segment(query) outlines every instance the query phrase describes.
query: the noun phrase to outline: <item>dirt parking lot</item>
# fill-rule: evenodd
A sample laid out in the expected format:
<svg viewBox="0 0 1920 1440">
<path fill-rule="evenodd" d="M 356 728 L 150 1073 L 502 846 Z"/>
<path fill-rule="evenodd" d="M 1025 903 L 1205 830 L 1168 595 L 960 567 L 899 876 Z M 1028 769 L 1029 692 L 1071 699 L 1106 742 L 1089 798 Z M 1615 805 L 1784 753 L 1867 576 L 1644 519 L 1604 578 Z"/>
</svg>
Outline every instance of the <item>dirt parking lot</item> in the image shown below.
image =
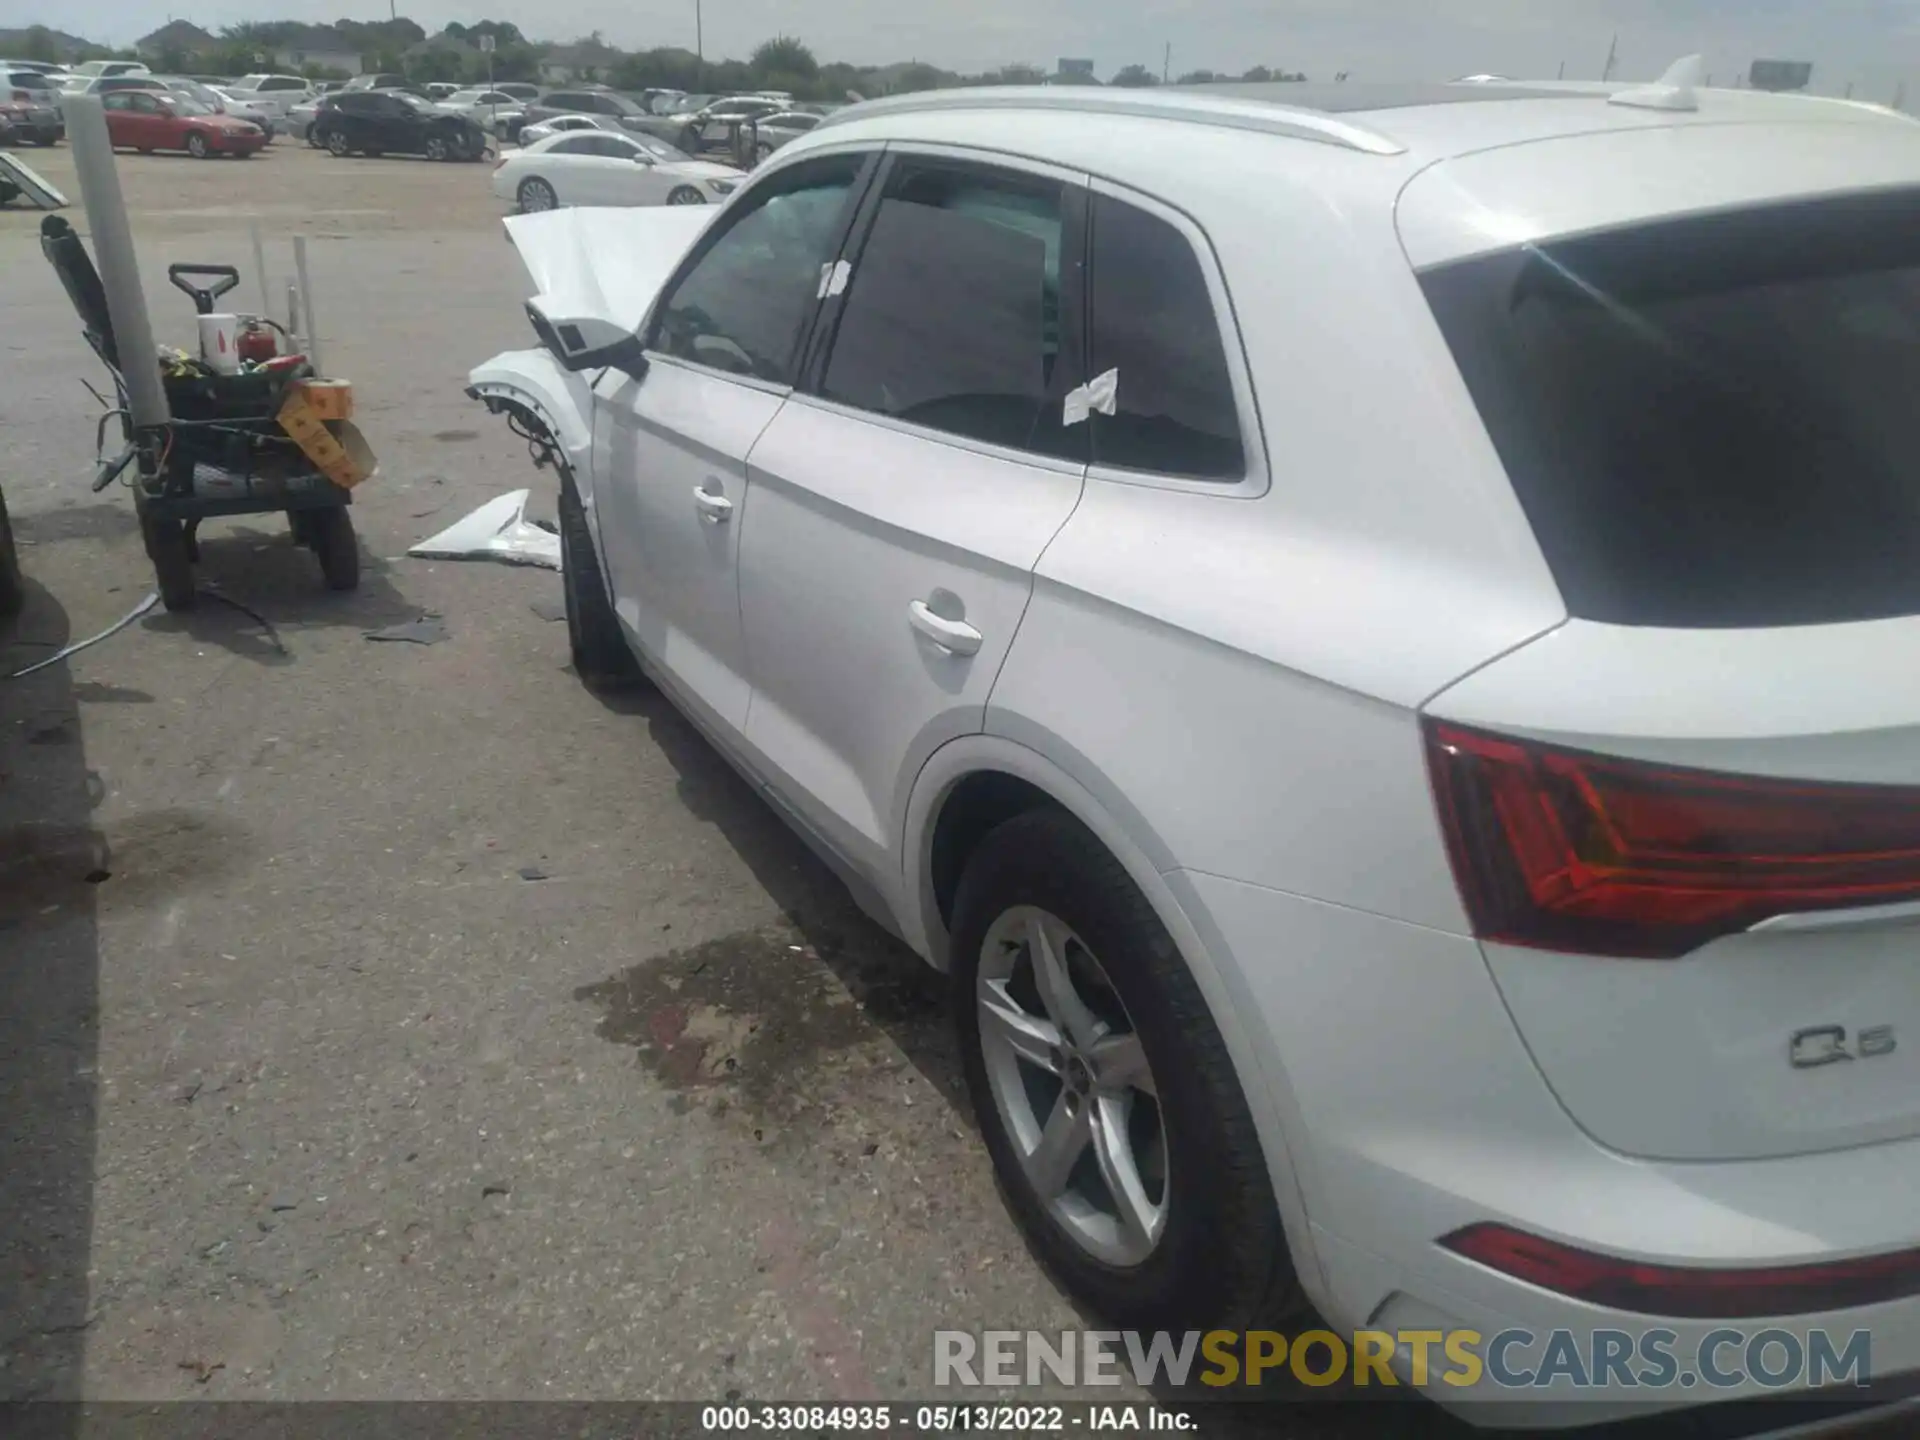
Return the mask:
<svg viewBox="0 0 1920 1440">
<path fill-rule="evenodd" d="M 1004 1214 L 963 1106 L 938 983 L 855 911 L 842 890 L 674 711 L 649 698 L 603 704 L 569 674 L 552 573 L 404 559 L 404 548 L 487 499 L 528 482 L 552 506 L 520 443 L 461 393 L 470 365 L 530 338 L 517 306 L 524 280 L 479 165 L 334 158 L 282 140 L 254 161 L 120 158 L 158 339 L 190 345 L 191 304 L 163 280 L 170 260 L 251 262 L 247 222 L 261 222 L 280 291 L 296 229 L 313 237 L 314 282 L 328 367 L 351 378 L 383 470 L 354 507 L 367 573 L 357 595 L 331 596 L 273 517 L 209 525 L 201 576 L 272 623 L 208 604 L 187 620 L 156 614 L 72 661 L 0 691 L 0 1398 L 927 1398 L 935 1328 L 1058 1329 L 1083 1323 L 1034 1267 Z M 96 406 L 79 382 L 106 383 L 36 245 L 37 212 L 0 211 L 0 471 L 31 586 L 27 614 L 0 638 L 0 671 L 107 626 L 152 588 L 128 499 L 87 490 Z M 445 618 L 444 644 L 370 644 L 363 632 L 433 612 Z M 26 156 L 78 199 L 65 149 Z M 1337 1423 L 1292 1417 L 1286 1434 L 1331 1434 Z M 1376 1409 L 1358 1432 L 1394 1429 Z"/>
</svg>

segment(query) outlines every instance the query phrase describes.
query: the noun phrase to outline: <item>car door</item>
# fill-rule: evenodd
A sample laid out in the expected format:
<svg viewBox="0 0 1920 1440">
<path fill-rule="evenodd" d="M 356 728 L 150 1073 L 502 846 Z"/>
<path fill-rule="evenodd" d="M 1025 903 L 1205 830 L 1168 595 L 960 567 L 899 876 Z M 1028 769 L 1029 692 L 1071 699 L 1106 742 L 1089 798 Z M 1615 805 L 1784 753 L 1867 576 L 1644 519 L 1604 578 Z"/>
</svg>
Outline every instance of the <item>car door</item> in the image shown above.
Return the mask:
<svg viewBox="0 0 1920 1440">
<path fill-rule="evenodd" d="M 745 739 L 770 781 L 841 855 L 890 893 L 901 875 L 897 843 L 906 793 L 924 761 L 946 740 L 983 730 L 986 699 L 1029 603 L 1034 565 L 1080 501 L 1089 454 L 1084 386 L 1083 295 L 1087 193 L 1085 176 L 967 153 L 892 148 L 833 278 L 801 385 L 750 453 L 752 500 L 740 542 L 741 606 L 752 688 Z"/>
<path fill-rule="evenodd" d="M 704 722 L 737 736 L 746 721 L 748 694 L 735 559 L 750 501 L 747 454 L 785 401 L 823 286 L 824 270 L 839 250 L 856 202 L 878 159 L 872 151 L 817 156 L 783 170 L 722 216 L 663 290 L 646 332 L 647 367 L 640 379 L 609 369 L 594 384 L 594 505 L 616 613 L 653 671 Z"/>
<path fill-rule="evenodd" d="M 611 203 L 615 186 L 610 174 L 616 162 L 599 151 L 597 134 L 587 133 L 568 136 L 557 141 L 544 152 L 543 156 L 556 157 L 551 163 L 536 163 L 538 168 L 554 187 L 560 203 L 571 205 L 601 205 Z"/>
<path fill-rule="evenodd" d="M 600 194 L 599 204 L 633 206 L 657 203 L 663 198 L 653 157 L 631 138 L 604 132 L 596 132 L 578 137 L 589 147 L 592 156 L 596 190 Z"/>
<path fill-rule="evenodd" d="M 111 145 L 123 148 L 153 148 L 152 142 L 146 139 L 141 117 L 133 113 L 129 103 L 132 92 L 116 91 L 103 94 L 101 100 Z"/>
</svg>

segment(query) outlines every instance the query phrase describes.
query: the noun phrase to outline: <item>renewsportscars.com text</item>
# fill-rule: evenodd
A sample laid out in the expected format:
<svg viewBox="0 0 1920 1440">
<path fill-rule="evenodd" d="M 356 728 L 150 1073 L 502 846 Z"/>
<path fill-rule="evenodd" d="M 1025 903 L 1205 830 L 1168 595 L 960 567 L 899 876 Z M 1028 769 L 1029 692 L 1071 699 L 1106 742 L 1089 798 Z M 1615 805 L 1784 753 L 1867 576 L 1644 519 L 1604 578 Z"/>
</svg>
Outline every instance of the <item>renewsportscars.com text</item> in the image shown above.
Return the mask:
<svg viewBox="0 0 1920 1440">
<path fill-rule="evenodd" d="M 972 1387 L 1158 1385 L 1226 1388 L 1288 1379 L 1308 1387 L 1472 1387 L 1488 1384 L 1501 1389 L 1730 1389 L 1749 1385 L 1782 1390 L 1847 1385 L 1864 1387 L 1872 1380 L 1870 1332 L 1717 1329 L 1707 1334 L 1692 1354 L 1683 1353 L 1675 1330 L 1651 1328 L 1640 1332 L 1602 1329 L 1589 1332 L 1508 1330 L 1489 1335 L 1470 1330 L 1357 1331 L 1345 1336 L 1327 1330 L 1230 1332 L 1032 1331 L 935 1331 L 933 1375 L 936 1387 Z"/>
</svg>

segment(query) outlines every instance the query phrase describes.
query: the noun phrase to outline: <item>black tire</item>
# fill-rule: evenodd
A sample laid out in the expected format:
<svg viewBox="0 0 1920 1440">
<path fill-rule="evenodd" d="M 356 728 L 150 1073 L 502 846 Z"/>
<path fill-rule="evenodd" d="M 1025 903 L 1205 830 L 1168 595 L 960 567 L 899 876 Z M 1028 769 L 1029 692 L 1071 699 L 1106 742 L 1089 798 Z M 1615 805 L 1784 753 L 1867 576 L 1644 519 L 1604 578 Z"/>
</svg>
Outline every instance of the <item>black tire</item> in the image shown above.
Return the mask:
<svg viewBox="0 0 1920 1440">
<path fill-rule="evenodd" d="M 425 142 L 425 158 L 437 162 L 446 162 L 452 158 L 453 148 L 451 144 L 443 135 L 430 135 Z"/>
<path fill-rule="evenodd" d="M 707 203 L 705 197 L 696 187 L 683 185 L 674 188 L 667 197 L 667 205 L 699 205 Z"/>
<path fill-rule="evenodd" d="M 299 532 L 315 554 L 328 588 L 337 591 L 356 590 L 360 577 L 360 556 L 356 533 L 345 506 L 311 510 Z"/>
<path fill-rule="evenodd" d="M 558 208 L 557 194 L 550 182 L 534 175 L 523 180 L 517 188 L 516 197 L 520 211 L 527 213 L 540 213 Z"/>
<path fill-rule="evenodd" d="M 5 618 L 17 613 L 24 603 L 24 579 L 20 565 L 16 546 L 5 504 L 4 495 L 0 493 L 0 618 Z"/>
<path fill-rule="evenodd" d="M 186 151 L 193 158 L 203 160 L 213 158 L 213 153 L 203 135 L 197 132 L 188 134 L 186 141 Z"/>
<path fill-rule="evenodd" d="M 182 523 L 176 520 L 156 520 L 142 516 L 141 525 L 144 543 L 155 572 L 158 591 L 166 609 L 175 612 L 193 609 L 196 600 L 192 558 L 192 544 Z"/>
<path fill-rule="evenodd" d="M 344 132 L 337 130 L 330 130 L 324 137 L 324 145 L 331 154 L 337 158 L 346 158 L 350 152 L 350 148 Z"/>
<path fill-rule="evenodd" d="M 1040 807 L 1007 821 L 986 836 L 966 867 L 954 903 L 951 976 L 964 1075 L 1004 1198 L 1037 1258 L 1072 1296 L 1119 1325 L 1144 1331 L 1234 1329 L 1294 1312 L 1302 1303 L 1257 1133 L 1226 1050 L 1196 981 L 1157 916 L 1120 864 L 1083 825 L 1063 811 Z M 975 988 L 983 945 L 994 922 L 1013 906 L 1039 906 L 1065 921 L 1097 957 L 1139 1035 L 1156 1082 L 1168 1156 L 1167 1217 L 1160 1241 L 1139 1265 L 1120 1270 L 1093 1257 L 1072 1240 L 1037 1197 L 1006 1132 L 989 1083 L 981 1042 Z"/>
<path fill-rule="evenodd" d="M 639 666 L 625 640 L 612 606 L 584 511 L 570 474 L 562 473 L 558 517 L 562 546 L 562 576 L 567 626 L 573 665 L 581 681 L 593 690 L 611 690 L 632 686 L 642 678 Z"/>
</svg>

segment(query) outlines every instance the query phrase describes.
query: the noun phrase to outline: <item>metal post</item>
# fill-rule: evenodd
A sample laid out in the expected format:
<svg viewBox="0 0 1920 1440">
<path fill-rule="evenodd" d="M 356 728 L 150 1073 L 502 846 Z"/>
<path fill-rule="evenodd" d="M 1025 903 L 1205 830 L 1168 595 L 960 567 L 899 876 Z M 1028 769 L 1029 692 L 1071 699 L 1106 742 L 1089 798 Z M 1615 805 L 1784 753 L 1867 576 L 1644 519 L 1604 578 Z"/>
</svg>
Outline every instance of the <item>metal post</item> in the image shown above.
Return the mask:
<svg viewBox="0 0 1920 1440">
<path fill-rule="evenodd" d="M 290 344 L 296 351 L 304 349 L 301 339 L 302 324 L 301 320 L 298 284 L 289 278 L 286 289 L 288 338 Z"/>
<path fill-rule="evenodd" d="M 694 0 L 696 16 L 696 54 L 697 60 L 696 91 L 704 86 L 704 55 L 701 0 Z"/>
<path fill-rule="evenodd" d="M 70 151 L 81 191 L 126 391 L 132 426 L 136 432 L 164 427 L 170 418 L 125 205 L 119 184 L 101 101 L 97 95 L 75 94 L 63 99 Z"/>
<path fill-rule="evenodd" d="M 252 249 L 257 278 L 261 296 L 261 315 L 271 315 L 272 305 L 269 278 L 266 269 L 261 231 L 258 221 L 250 222 Z"/>
<path fill-rule="evenodd" d="M 326 372 L 321 356 L 320 342 L 314 317 L 314 305 L 308 265 L 306 236 L 297 234 L 293 240 L 295 264 L 300 294 L 305 316 L 305 337 L 307 358 L 317 376 L 326 377 Z"/>
</svg>

